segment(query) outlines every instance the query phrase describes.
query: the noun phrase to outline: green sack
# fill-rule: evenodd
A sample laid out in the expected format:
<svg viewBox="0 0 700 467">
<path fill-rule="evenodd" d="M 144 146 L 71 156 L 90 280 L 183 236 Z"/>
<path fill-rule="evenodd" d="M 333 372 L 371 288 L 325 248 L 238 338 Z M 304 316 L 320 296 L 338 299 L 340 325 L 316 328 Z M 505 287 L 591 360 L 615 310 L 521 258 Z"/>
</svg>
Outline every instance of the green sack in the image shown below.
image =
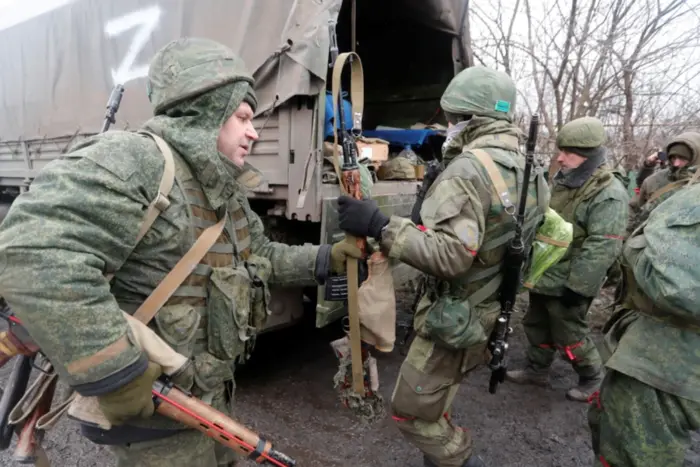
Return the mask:
<svg viewBox="0 0 700 467">
<path fill-rule="evenodd" d="M 555 211 L 548 207 L 544 217 L 544 221 L 537 231 L 533 247 L 532 260 L 529 271 L 525 279 L 523 286 L 529 289 L 533 288 L 537 282 L 549 268 L 556 264 L 566 253 L 573 238 L 573 225 L 565 220 Z"/>
<path fill-rule="evenodd" d="M 466 349 L 477 344 L 481 344 L 487 340 L 486 334 L 479 318 L 468 301 L 445 295 L 438 298 L 427 311 L 423 328 L 424 333 L 428 335 L 437 345 L 454 350 Z"/>
</svg>

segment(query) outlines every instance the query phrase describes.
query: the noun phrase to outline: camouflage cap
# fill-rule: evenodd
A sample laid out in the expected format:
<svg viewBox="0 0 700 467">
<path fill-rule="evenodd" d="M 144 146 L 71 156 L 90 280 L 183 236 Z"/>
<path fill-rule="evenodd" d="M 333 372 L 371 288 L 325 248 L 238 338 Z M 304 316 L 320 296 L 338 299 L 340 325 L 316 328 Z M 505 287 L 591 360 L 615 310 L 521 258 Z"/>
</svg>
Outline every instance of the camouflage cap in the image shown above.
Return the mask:
<svg viewBox="0 0 700 467">
<path fill-rule="evenodd" d="M 580 149 L 588 149 L 597 148 L 606 143 L 607 135 L 603 124 L 598 118 L 588 116 L 573 120 L 564 125 L 558 133 L 556 143 L 559 149 L 573 148 Z"/>
<path fill-rule="evenodd" d="M 481 66 L 473 66 L 462 71 L 453 78 L 442 95 L 440 103 L 443 110 L 448 114 L 484 116 L 512 122 L 515 109 L 516 97 L 516 88 L 512 79 L 504 72 Z"/>
<path fill-rule="evenodd" d="M 153 106 L 155 116 L 164 113 L 167 109 L 180 102 L 232 82 L 247 82 L 249 87 L 245 100 L 255 109 L 257 102 L 252 88 L 254 80 L 247 70 L 244 62 L 227 47 L 215 41 L 201 38 L 180 38 L 169 43 L 157 52 L 151 62 L 148 74 L 148 98 Z"/>
</svg>

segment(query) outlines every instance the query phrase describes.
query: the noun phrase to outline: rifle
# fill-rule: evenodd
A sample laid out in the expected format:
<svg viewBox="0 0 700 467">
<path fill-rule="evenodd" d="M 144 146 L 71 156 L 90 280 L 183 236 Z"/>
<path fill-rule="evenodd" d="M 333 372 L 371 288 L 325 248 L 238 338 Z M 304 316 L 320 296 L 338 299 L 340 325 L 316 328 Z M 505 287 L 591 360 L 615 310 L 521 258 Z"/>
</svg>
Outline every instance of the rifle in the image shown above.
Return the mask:
<svg viewBox="0 0 700 467">
<path fill-rule="evenodd" d="M 105 115 L 102 127 L 100 133 L 107 131 L 111 125 L 115 123 L 115 116 L 119 109 L 124 90 L 124 86 L 120 84 L 116 84 L 113 88 L 107 103 Z"/>
<path fill-rule="evenodd" d="M 198 430 L 207 436 L 260 464 L 264 463 L 278 467 L 293 467 L 297 462 L 285 454 L 273 449 L 271 443 L 223 413 L 173 385 L 168 376 L 162 374 L 152 387 L 152 394 L 156 412 L 171 419 Z M 53 394 L 53 390 L 45 392 L 27 419 L 35 422 L 26 424 L 35 426 L 38 419 L 48 412 Z M 22 335 L 28 335 L 21 322 L 11 312 L 7 311 L 1 316 L 10 318 L 14 326 L 0 341 L 0 348 L 11 340 L 19 339 L 12 333 L 16 330 Z M 10 379 L 25 384 L 21 391 L 15 391 L 21 396 L 26 389 L 26 380 L 14 377 L 15 373 L 20 374 L 20 371 L 26 371 L 27 379 L 32 366 L 23 360 L 14 367 L 19 368 Z M 22 442 L 30 451 L 38 447 L 38 442 L 29 438 Z M 23 452 L 22 458 L 15 451 L 15 459 L 34 459 L 36 454 Z M 34 342 L 24 342 L 34 348 L 38 348 Z M 22 355 L 22 358 L 32 361 L 34 357 Z M 13 408 L 17 401 L 8 405 L 8 412 Z M 7 355 L 6 362 L 14 355 Z M 55 388 L 55 380 L 49 385 Z M 7 444 L 11 438 L 11 431 Z M 45 395 L 51 393 L 50 397 Z"/>
<path fill-rule="evenodd" d="M 359 165 L 357 160 L 358 148 L 356 142 L 356 136 L 360 133 L 362 113 L 357 111 L 353 117 L 353 134 L 346 129 L 345 112 L 342 100 L 341 76 L 346 59 L 350 59 L 353 75 L 359 70 L 361 73 L 361 62 L 355 53 L 345 53 L 340 57 L 338 47 L 335 23 L 332 19 L 329 23 L 330 51 L 331 58 L 330 65 L 333 69 L 333 83 L 334 114 L 340 117 L 340 127 L 338 132 L 334 127 L 335 136 L 343 150 L 343 163 L 339 182 L 342 189 L 347 195 L 357 199 L 362 199 Z M 348 258 L 347 265 L 347 293 L 350 342 L 351 346 L 352 386 L 354 392 L 361 397 L 365 396 L 365 380 L 363 370 L 363 362 L 368 356 L 367 350 L 363 348 L 361 341 L 358 305 L 358 291 L 360 278 L 359 263 L 357 259 Z M 365 253 L 367 245 L 365 238 L 358 238 L 346 233 L 346 242 L 355 244 Z M 353 106 L 360 105 L 362 96 L 356 86 L 351 87 Z M 334 154 L 334 164 L 338 163 Z"/>
<path fill-rule="evenodd" d="M 526 150 L 526 162 L 516 218 L 515 234 L 508 246 L 504 259 L 503 278 L 499 293 L 501 310 L 490 338 L 488 346 L 491 353 L 491 359 L 488 365 L 492 372 L 489 384 L 489 393 L 495 394 L 499 383 L 504 382 L 507 368 L 506 353 L 509 346 L 507 340 L 513 329 L 509 325 L 517 294 L 520 287 L 522 271 L 526 253 L 522 237 L 522 230 L 524 219 L 531 172 L 534 161 L 534 153 L 538 131 L 539 119 L 537 113 L 531 117 Z"/>
<path fill-rule="evenodd" d="M 438 160 L 434 159 L 428 163 L 423 181 L 419 187 L 417 187 L 416 201 L 412 207 L 411 220 L 415 225 L 422 225 L 422 221 L 420 213 L 426 194 L 443 169 L 442 165 Z M 403 332 L 402 337 L 399 342 L 399 348 L 404 349 L 407 342 L 412 334 L 415 317 L 415 313 L 419 302 L 425 291 L 425 287 L 427 282 L 427 276 L 422 274 L 419 278 L 415 296 L 411 306 L 411 317 L 408 323 L 399 325 Z"/>
</svg>

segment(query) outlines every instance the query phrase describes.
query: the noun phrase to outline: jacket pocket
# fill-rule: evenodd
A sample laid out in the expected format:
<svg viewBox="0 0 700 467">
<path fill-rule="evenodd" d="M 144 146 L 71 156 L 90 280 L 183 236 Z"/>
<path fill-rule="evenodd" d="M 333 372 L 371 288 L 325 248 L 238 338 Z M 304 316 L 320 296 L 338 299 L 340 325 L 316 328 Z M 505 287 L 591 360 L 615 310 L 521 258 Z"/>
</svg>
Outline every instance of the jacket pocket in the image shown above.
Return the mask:
<svg viewBox="0 0 700 467">
<path fill-rule="evenodd" d="M 154 321 L 158 330 L 164 341 L 168 343 L 175 351 L 187 357 L 191 356 L 194 350 L 195 340 L 196 333 L 199 327 L 201 319 L 201 315 L 195 310 L 193 306 L 185 304 L 179 304 L 175 305 L 169 305 L 162 307 L 154 317 Z"/>
<path fill-rule="evenodd" d="M 408 364 L 404 364 L 401 369 L 398 383 L 392 401 L 392 408 L 394 412 L 405 417 L 414 417 L 421 420 L 435 422 L 444 414 L 450 393 L 450 388 L 455 382 L 453 378 L 444 375 L 425 373 Z"/>
<path fill-rule="evenodd" d="M 487 337 L 479 318 L 467 300 L 461 300 L 448 296 L 440 296 L 426 312 L 425 321 L 423 325 L 424 331 L 436 344 L 451 350 L 463 350 L 486 341 Z"/>
<path fill-rule="evenodd" d="M 206 352 L 202 352 L 194 357 L 194 381 L 197 388 L 193 392 L 196 396 L 200 397 L 204 394 L 213 392 L 221 388 L 224 382 L 234 379 L 234 362 L 222 360 Z"/>
<path fill-rule="evenodd" d="M 213 268 L 209 282 L 208 323 L 208 351 L 217 358 L 224 360 L 233 360 L 244 354 L 250 355 L 257 334 L 265 324 L 268 314 L 267 305 L 270 300 L 270 293 L 266 282 L 270 274 L 270 264 L 268 260 L 253 255 L 249 260 L 234 268 L 229 267 Z"/>
</svg>

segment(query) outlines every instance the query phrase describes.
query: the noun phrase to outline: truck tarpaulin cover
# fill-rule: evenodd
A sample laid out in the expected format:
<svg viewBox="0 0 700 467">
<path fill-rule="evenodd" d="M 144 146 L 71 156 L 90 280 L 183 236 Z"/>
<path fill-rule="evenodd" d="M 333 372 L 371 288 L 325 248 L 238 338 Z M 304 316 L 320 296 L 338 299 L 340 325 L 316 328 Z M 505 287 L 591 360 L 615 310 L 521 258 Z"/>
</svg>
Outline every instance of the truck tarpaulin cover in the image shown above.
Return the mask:
<svg viewBox="0 0 700 467">
<path fill-rule="evenodd" d="M 135 129 L 151 115 L 145 80 L 150 59 L 157 50 L 171 40 L 185 36 L 207 37 L 224 43 L 242 56 L 255 77 L 260 106 L 259 113 L 281 104 L 294 95 L 315 95 L 323 89 L 328 68 L 329 40 L 327 27 L 329 19 L 337 17 L 342 0 L 6 0 L 0 0 L 0 140 L 31 140 L 97 132 L 103 120 L 106 101 L 114 84 L 121 83 L 126 88 L 116 127 Z M 409 14 L 429 26 L 459 35 L 466 0 L 394 0 Z"/>
</svg>

